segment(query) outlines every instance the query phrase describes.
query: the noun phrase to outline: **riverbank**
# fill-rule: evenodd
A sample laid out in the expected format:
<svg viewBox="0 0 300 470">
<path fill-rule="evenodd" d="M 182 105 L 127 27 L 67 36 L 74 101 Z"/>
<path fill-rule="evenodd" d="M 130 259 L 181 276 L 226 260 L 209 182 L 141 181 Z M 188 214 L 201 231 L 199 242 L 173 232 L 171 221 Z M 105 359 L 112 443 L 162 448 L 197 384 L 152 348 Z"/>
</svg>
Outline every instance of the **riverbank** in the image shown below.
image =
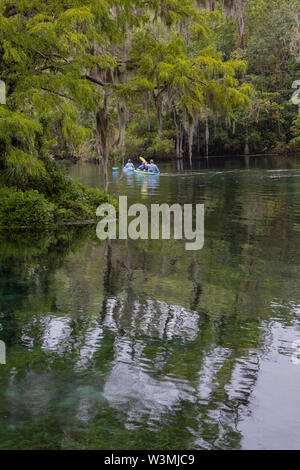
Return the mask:
<svg viewBox="0 0 300 470">
<path fill-rule="evenodd" d="M 107 202 L 113 204 L 117 204 L 104 190 L 97 188 L 88 188 L 70 178 L 56 162 L 47 160 L 48 165 L 43 173 L 35 177 L 28 177 L 23 181 L 2 180 L 0 184 L 0 195 L 1 199 L 0 216 L 0 227 L 15 228 L 15 227 L 50 228 L 54 228 L 59 225 L 67 223 L 72 224 L 88 220 L 94 218 L 97 207 L 101 204 Z"/>
<path fill-rule="evenodd" d="M 298 155 L 300 158 L 300 153 L 294 150 L 282 151 L 273 150 L 263 153 L 253 153 L 249 154 L 237 153 L 232 154 L 228 153 L 220 154 L 212 154 L 208 156 L 202 155 L 194 155 L 192 163 L 192 166 L 199 160 L 203 159 L 208 160 L 215 159 L 213 158 L 226 159 L 244 158 L 259 157 L 263 158 L 267 157 L 288 158 Z M 185 162 L 189 165 L 188 157 L 187 155 L 181 158 L 177 158 L 176 155 L 168 155 L 156 157 L 154 154 L 150 158 L 154 159 L 157 164 L 164 163 L 170 163 L 174 162 L 181 163 L 185 163 Z M 95 158 L 91 157 L 79 157 L 77 158 L 71 158 L 69 159 L 63 158 L 59 161 L 63 163 L 66 162 L 70 165 L 78 164 L 83 163 L 97 165 L 101 168 L 101 162 Z M 130 158 L 137 162 L 140 162 L 139 156 L 128 155 L 124 160 L 124 164 Z M 123 163 L 121 160 L 114 160 L 111 162 L 111 166 L 118 165 L 121 170 Z"/>
</svg>

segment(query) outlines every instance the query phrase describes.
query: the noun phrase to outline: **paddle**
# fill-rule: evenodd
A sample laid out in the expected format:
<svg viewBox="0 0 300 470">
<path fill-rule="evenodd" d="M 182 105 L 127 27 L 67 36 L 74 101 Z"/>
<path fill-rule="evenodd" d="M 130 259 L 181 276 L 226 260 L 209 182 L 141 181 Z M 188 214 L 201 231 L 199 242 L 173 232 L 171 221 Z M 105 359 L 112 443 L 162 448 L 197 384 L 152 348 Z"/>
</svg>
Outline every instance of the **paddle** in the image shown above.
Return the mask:
<svg viewBox="0 0 300 470">
<path fill-rule="evenodd" d="M 142 157 L 141 156 L 139 157 L 142 162 L 148 165 L 146 160 Z M 146 171 L 144 170 L 146 169 L 142 170 L 142 171 Z"/>
</svg>

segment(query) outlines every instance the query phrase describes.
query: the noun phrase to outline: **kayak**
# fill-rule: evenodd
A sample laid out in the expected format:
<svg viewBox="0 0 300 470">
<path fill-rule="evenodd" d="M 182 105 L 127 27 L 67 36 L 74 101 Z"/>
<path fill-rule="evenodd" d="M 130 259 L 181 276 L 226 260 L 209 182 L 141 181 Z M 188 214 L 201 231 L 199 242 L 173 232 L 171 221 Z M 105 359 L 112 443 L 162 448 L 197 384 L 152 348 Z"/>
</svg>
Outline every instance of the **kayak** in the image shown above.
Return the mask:
<svg viewBox="0 0 300 470">
<path fill-rule="evenodd" d="M 134 170 L 135 173 L 142 175 L 158 175 L 161 173 L 159 172 L 144 171 L 142 170 Z"/>
<path fill-rule="evenodd" d="M 125 168 L 124 166 L 123 171 L 125 171 L 132 172 L 136 170 L 133 168 Z"/>
</svg>

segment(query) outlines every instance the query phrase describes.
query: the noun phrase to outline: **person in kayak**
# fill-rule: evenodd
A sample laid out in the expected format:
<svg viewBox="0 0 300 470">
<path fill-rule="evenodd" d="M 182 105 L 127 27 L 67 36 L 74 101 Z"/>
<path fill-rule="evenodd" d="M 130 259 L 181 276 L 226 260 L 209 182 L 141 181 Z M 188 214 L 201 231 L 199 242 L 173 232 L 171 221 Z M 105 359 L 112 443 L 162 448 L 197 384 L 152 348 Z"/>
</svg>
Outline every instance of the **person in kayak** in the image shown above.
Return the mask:
<svg viewBox="0 0 300 470">
<path fill-rule="evenodd" d="M 136 169 L 135 168 L 131 160 L 132 159 L 128 159 L 128 163 L 125 165 L 124 169 L 132 170 Z"/>
<path fill-rule="evenodd" d="M 148 166 L 147 162 L 143 161 L 143 162 L 138 168 L 138 170 L 144 171 L 148 171 Z"/>
<path fill-rule="evenodd" d="M 150 160 L 150 164 L 148 166 L 148 171 L 155 172 L 159 172 L 159 170 L 156 164 L 155 165 L 153 160 Z"/>
</svg>

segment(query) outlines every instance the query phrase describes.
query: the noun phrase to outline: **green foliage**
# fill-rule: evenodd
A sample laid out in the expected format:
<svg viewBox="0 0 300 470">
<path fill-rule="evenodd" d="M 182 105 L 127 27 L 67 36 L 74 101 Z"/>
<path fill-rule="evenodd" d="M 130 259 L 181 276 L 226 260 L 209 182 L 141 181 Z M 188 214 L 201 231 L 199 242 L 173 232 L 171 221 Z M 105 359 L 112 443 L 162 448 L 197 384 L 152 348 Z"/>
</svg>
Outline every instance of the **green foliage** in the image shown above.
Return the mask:
<svg viewBox="0 0 300 470">
<path fill-rule="evenodd" d="M 44 157 L 43 165 L 44 170 L 42 174 L 32 174 L 27 179 L 23 186 L 23 190 L 18 190 L 14 185 L 10 186 L 4 185 L 1 186 L 1 200 L 0 225 L 9 227 L 16 226 L 53 226 L 59 223 L 72 222 L 83 220 L 95 219 L 95 215 L 98 205 L 107 202 L 111 203 L 117 207 L 117 203 L 113 198 L 109 197 L 107 193 L 96 188 L 88 188 L 66 176 L 59 171 L 54 160 L 48 157 Z"/>
<path fill-rule="evenodd" d="M 53 187 L 56 191 L 52 196 L 47 197 L 36 190 L 31 189 L 26 191 L 21 191 L 11 187 L 9 188 L 4 186 L 0 187 L 1 204 L 0 213 L 0 227 L 12 227 L 29 226 L 40 227 L 49 226 L 54 227 L 57 223 L 70 222 L 74 222 L 78 220 L 84 220 L 95 219 L 96 208 L 102 203 L 109 202 L 117 207 L 116 203 L 113 199 L 108 197 L 106 193 L 96 188 L 87 188 L 80 184 L 58 174 L 56 179 L 53 183 Z"/>
<path fill-rule="evenodd" d="M 300 149 L 300 116 L 298 116 L 293 122 L 291 128 L 291 133 L 293 136 L 293 137 L 290 141 L 290 145 L 292 149 L 292 150 L 299 151 Z"/>
<path fill-rule="evenodd" d="M 103 21 L 107 16 L 107 10 L 101 13 L 97 9 L 105 4 L 99 1 L 94 11 L 90 2 L 75 0 L 67 3 L 54 0 L 47 2 L 24 0 L 15 4 L 2 0 L 0 4 L 0 77 L 5 81 L 7 90 L 7 106 L 0 106 L 0 167 L 2 184 L 3 204 L 0 220 L 1 225 L 9 226 L 24 225 L 40 226 L 57 224 L 59 222 L 94 218 L 96 208 L 101 202 L 110 200 L 104 192 L 86 188 L 74 182 L 59 172 L 51 155 L 63 153 L 66 155 L 75 154 L 92 135 L 92 131 L 84 125 L 83 113 L 93 113 L 102 99 L 92 83 L 84 77 L 88 70 L 96 66 L 107 68 L 115 66 L 115 61 L 108 53 L 99 58 L 90 53 L 91 44 L 104 44 L 104 40 L 95 26 L 95 20 Z"/>
<path fill-rule="evenodd" d="M 55 213 L 55 205 L 47 200 L 44 195 L 40 194 L 37 190 L 29 190 L 24 192 L 5 187 L 0 187 L 1 206 L 0 207 L 0 224 L 2 227 L 35 226 L 44 226 L 53 225 Z"/>
<path fill-rule="evenodd" d="M 183 37 L 178 33 L 173 37 L 160 30 L 151 35 L 151 28 L 138 33 L 133 49 L 137 51 L 134 57 L 140 65 L 139 74 L 147 76 L 150 92 L 155 95 L 160 86 L 165 87 L 161 101 L 162 124 L 152 118 L 157 108 L 150 103 L 151 126 L 152 132 L 162 129 L 161 137 L 165 129 L 170 129 L 170 120 L 169 113 L 175 112 L 177 124 L 173 122 L 173 156 L 176 137 L 184 124 L 183 149 L 185 153 L 188 149 L 188 137 L 189 131 L 194 143 L 193 150 L 199 152 L 205 152 L 205 133 L 204 120 L 208 119 L 210 153 L 243 153 L 247 144 L 251 152 L 269 152 L 276 148 L 292 150 L 297 148 L 298 136 L 293 134 L 293 121 L 297 112 L 297 107 L 291 105 L 292 83 L 299 78 L 300 71 L 294 57 L 291 44 L 293 40 L 296 26 L 295 15 L 298 3 L 293 0 L 273 0 L 269 2 L 264 0 L 252 0 L 249 8 L 250 2 L 243 2 L 248 5 L 244 11 L 238 7 L 239 1 L 224 10 L 219 1 L 217 11 L 210 12 L 200 8 L 198 20 L 205 28 L 206 34 L 198 36 L 193 24 L 186 25 Z M 134 152 L 134 142 L 139 150 L 142 142 L 150 135 L 145 132 L 144 139 L 140 131 L 141 125 L 135 126 L 129 123 L 130 145 L 130 151 Z M 238 19 L 243 20 L 245 31 L 243 39 L 237 48 L 238 26 Z M 136 121 L 150 119 L 135 107 Z M 155 152 L 155 138 L 153 135 L 151 146 L 144 145 L 145 149 L 150 148 Z"/>
<path fill-rule="evenodd" d="M 57 205 L 59 218 L 65 221 L 72 220 L 76 220 L 95 219 L 96 208 L 102 203 L 109 202 L 116 205 L 115 201 L 104 192 L 95 188 L 87 188 L 81 184 L 74 181 L 67 177 L 63 177 L 59 174 L 57 174 L 53 182 L 53 194 L 50 199 Z"/>
<path fill-rule="evenodd" d="M 145 153 L 150 156 L 154 154 L 159 155 L 160 153 L 163 154 L 167 154 L 165 155 L 171 154 L 174 149 L 174 141 L 170 139 L 166 138 L 160 138 L 160 139 L 156 136 L 152 145 L 147 148 Z"/>
</svg>

